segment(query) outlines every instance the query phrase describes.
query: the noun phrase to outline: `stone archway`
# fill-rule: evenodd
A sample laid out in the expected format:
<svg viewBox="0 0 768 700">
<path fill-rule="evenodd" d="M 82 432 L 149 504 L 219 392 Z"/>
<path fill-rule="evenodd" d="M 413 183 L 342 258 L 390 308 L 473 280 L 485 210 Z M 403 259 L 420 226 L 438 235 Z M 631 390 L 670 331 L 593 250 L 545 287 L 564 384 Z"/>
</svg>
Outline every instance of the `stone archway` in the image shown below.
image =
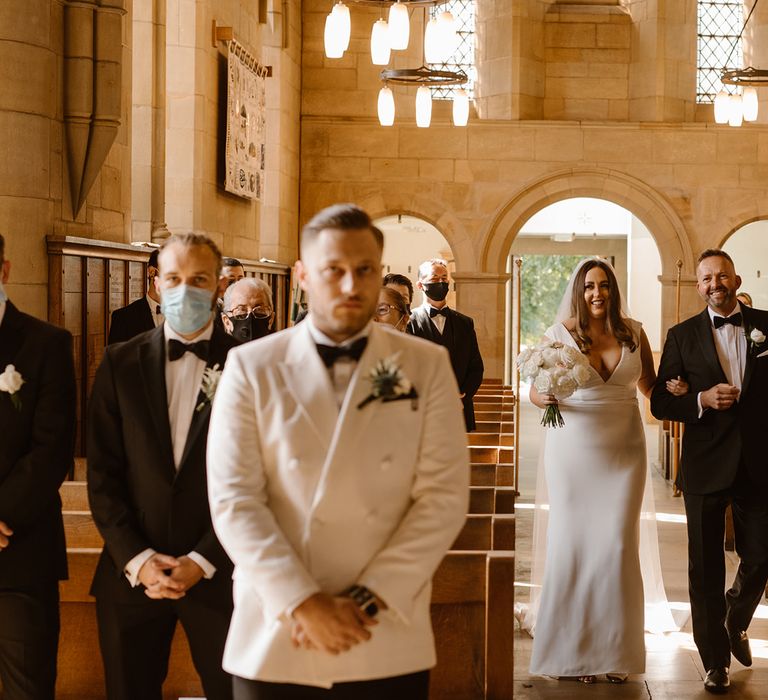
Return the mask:
<svg viewBox="0 0 768 700">
<path fill-rule="evenodd" d="M 507 258 L 514 239 L 522 227 L 531 216 L 550 204 L 576 197 L 591 197 L 608 200 L 623 207 L 642 220 L 656 241 L 662 261 L 662 277 L 674 276 L 676 272 L 676 260 L 682 260 L 684 270 L 694 272 L 695 259 L 683 224 L 675 211 L 662 195 L 638 179 L 623 173 L 606 169 L 594 168 L 590 169 L 571 169 L 555 172 L 527 186 L 513 197 L 496 215 L 490 223 L 480 254 L 481 269 L 498 273 L 505 271 Z"/>
</svg>

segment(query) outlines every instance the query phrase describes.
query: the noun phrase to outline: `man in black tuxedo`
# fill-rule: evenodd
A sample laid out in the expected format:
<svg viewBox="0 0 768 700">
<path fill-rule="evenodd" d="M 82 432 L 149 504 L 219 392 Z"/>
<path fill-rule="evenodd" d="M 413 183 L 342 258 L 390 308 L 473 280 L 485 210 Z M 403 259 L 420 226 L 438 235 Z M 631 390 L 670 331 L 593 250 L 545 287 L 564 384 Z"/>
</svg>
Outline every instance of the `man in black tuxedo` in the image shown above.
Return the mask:
<svg viewBox="0 0 768 700">
<path fill-rule="evenodd" d="M 735 294 L 741 283 L 730 257 L 723 251 L 712 249 L 702 252 L 697 265 L 697 289 L 708 307 L 701 313 L 669 329 L 651 402 L 654 417 L 685 422 L 678 485 L 684 494 L 689 542 L 689 586 L 694 638 L 707 674 L 704 688 L 713 693 L 727 692 L 730 654 L 747 667 L 752 661 L 746 630 L 763 593 L 768 575 L 768 464 L 765 442 L 768 426 L 765 398 L 768 394 L 768 313 L 738 304 Z M 725 570 L 723 546 L 725 508 L 732 503 L 739 568 L 730 590 L 724 596 Z M 681 377 L 689 383 L 691 392 L 678 398 L 667 391 L 665 381 Z"/>
<path fill-rule="evenodd" d="M 107 344 L 126 341 L 143 332 L 150 330 L 162 324 L 163 319 L 159 294 L 155 287 L 154 280 L 158 273 L 158 250 L 154 249 L 150 256 L 147 269 L 148 286 L 146 295 L 128 305 L 113 312 L 111 318 Z"/>
<path fill-rule="evenodd" d="M 473 398 L 482 381 L 484 368 L 472 319 L 447 306 L 446 298 L 449 288 L 449 274 L 446 260 L 436 258 L 423 262 L 419 267 L 417 288 L 424 292 L 425 300 L 422 305 L 413 310 L 407 329 L 409 333 L 437 343 L 447 348 L 459 388 L 467 430 L 472 431 L 476 427 L 473 403 Z"/>
<path fill-rule="evenodd" d="M 221 254 L 207 236 L 187 234 L 169 237 L 159 254 L 159 283 L 165 319 L 163 326 L 107 350 L 94 380 L 88 423 L 88 492 L 94 520 L 106 543 L 91 588 L 97 600 L 98 626 L 109 700 L 160 700 L 177 619 L 187 632 L 194 664 L 209 700 L 231 699 L 231 677 L 220 668 L 232 607 L 232 565 L 213 532 L 208 505 L 205 454 L 212 395 L 229 350 L 238 343 L 213 325 L 213 313 L 220 286 Z"/>
<path fill-rule="evenodd" d="M 3 285 L 9 280 L 10 262 L 5 260 L 4 239 L 0 235 L 0 678 L 6 700 L 54 700 L 59 629 L 59 600 L 58 581 L 67 578 L 67 562 L 59 489 L 68 471 L 72 468 L 75 430 L 75 379 L 71 336 L 68 332 L 20 312 L 7 298 Z"/>
</svg>

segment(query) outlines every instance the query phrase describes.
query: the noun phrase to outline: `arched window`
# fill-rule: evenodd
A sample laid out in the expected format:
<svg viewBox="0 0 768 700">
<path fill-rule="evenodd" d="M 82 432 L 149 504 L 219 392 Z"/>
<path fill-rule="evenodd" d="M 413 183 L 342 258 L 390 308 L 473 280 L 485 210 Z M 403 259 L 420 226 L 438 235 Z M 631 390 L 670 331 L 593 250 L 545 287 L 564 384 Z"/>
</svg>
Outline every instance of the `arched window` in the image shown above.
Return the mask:
<svg viewBox="0 0 768 700">
<path fill-rule="evenodd" d="M 741 68 L 743 63 L 742 45 L 738 40 L 743 24 L 743 8 L 744 0 L 698 0 L 697 96 L 697 103 L 713 103 L 717 94 L 723 87 L 720 80 L 720 74 L 724 67 Z M 725 89 L 729 92 L 735 91 L 735 86 L 727 85 Z"/>
<path fill-rule="evenodd" d="M 464 71 L 470 80 L 463 86 L 472 100 L 474 93 L 474 87 L 476 80 L 475 53 L 475 30 L 476 0 L 448 0 L 448 1 L 430 8 L 430 18 L 434 17 L 445 11 L 451 12 L 455 19 L 459 38 L 458 47 L 449 61 L 441 64 L 429 64 L 428 67 L 437 69 L 458 70 Z M 460 86 L 448 86 L 450 87 L 433 88 L 432 93 L 434 99 L 453 99 L 455 90 Z"/>
</svg>

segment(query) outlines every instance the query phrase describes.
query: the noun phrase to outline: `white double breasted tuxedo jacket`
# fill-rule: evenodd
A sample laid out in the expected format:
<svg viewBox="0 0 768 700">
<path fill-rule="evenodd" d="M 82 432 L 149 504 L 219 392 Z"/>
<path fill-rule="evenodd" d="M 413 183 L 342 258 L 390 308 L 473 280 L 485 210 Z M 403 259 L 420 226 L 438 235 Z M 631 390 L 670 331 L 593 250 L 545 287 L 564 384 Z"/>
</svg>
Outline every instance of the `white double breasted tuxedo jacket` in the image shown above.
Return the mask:
<svg viewBox="0 0 768 700">
<path fill-rule="evenodd" d="M 222 665 L 227 671 L 244 678 L 330 687 L 334 682 L 390 677 L 426 669 L 436 664 L 429 608 L 432 575 L 462 526 L 467 511 L 469 470 L 466 434 L 456 383 L 445 348 L 374 323 L 341 409 L 337 405 L 329 373 L 319 357 L 307 322 L 235 349 L 230 355 L 214 400 L 208 444 L 209 495 L 215 531 L 234 564 L 234 611 Z M 389 606 L 378 615 L 379 624 L 371 628 L 373 638 L 338 656 L 292 647 L 288 612 L 316 591 L 337 594 L 356 582 L 369 587 Z M 393 356 L 418 393 L 418 400 L 374 401 L 359 410 L 358 405 L 372 392 L 368 374 L 378 360 Z"/>
</svg>

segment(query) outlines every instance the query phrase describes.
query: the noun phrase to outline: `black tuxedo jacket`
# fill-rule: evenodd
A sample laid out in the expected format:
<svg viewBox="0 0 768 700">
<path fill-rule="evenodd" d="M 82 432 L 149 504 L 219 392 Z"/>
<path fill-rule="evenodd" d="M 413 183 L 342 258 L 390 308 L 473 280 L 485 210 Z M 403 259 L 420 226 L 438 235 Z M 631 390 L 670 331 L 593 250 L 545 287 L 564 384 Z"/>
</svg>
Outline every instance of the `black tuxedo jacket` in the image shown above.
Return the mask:
<svg viewBox="0 0 768 700">
<path fill-rule="evenodd" d="M 444 331 L 442 335 L 433 324 L 425 307 L 419 307 L 413 311 L 408 327 L 408 332 L 446 347 L 449 353 L 453 370 L 461 393 L 465 395 L 462 400 L 467 430 L 474 430 L 476 425 L 474 413 L 473 398 L 480 386 L 483 377 L 484 367 L 477 340 L 473 320 L 469 317 L 449 308 Z"/>
<path fill-rule="evenodd" d="M 194 549 L 218 569 L 211 580 L 202 579 L 187 595 L 206 600 L 208 604 L 231 606 L 231 584 L 232 564 L 219 543 L 212 528 L 207 494 L 206 455 L 207 434 L 211 407 L 208 401 L 200 411 L 195 410 L 178 473 L 174 463 L 165 379 L 166 343 L 162 326 L 124 343 L 108 347 L 95 377 L 89 408 L 88 437 L 88 492 L 93 518 L 106 544 L 92 584 L 92 595 L 115 595 L 125 601 L 146 599 L 141 586 L 132 589 L 123 572 L 125 565 L 135 556 L 147 548 L 175 556 L 185 555 Z M 230 336 L 214 328 L 207 365 L 223 368 L 229 350 L 238 344 Z"/>
<path fill-rule="evenodd" d="M 114 343 L 126 341 L 141 333 L 154 329 L 155 327 L 152 311 L 144 296 L 128 305 L 114 311 L 111 318 L 107 344 L 110 345 Z"/>
<path fill-rule="evenodd" d="M 17 411 L 7 393 L 0 391 L 0 519 L 9 525 L 13 531 L 9 546 L 0 553 L 0 588 L 31 584 L 44 580 L 54 581 L 67 578 L 67 561 L 59 491 L 62 482 L 73 465 L 76 390 L 71 333 L 18 311 L 11 302 L 7 302 L 4 318 L 0 324 L 0 374 L 12 363 L 25 381 L 17 395 L 22 405 Z"/>
<path fill-rule="evenodd" d="M 661 358 L 657 381 L 651 397 L 652 414 L 659 419 L 669 419 L 685 423 L 678 486 L 685 492 L 693 494 L 707 494 L 728 488 L 733 482 L 742 459 L 754 484 L 768 488 L 768 456 L 765 439 L 768 434 L 768 413 L 765 403 L 768 392 L 768 355 L 758 358 L 759 354 L 768 350 L 768 340 L 757 346 L 749 340 L 749 334 L 755 327 L 768 337 L 768 312 L 741 306 L 747 337 L 747 358 L 739 401 L 726 411 L 706 410 L 699 419 L 697 394 L 719 383 L 728 383 L 718 358 L 707 309 L 670 329 Z M 679 375 L 690 384 L 690 392 L 684 396 L 676 397 L 667 392 L 664 382 Z"/>
</svg>

